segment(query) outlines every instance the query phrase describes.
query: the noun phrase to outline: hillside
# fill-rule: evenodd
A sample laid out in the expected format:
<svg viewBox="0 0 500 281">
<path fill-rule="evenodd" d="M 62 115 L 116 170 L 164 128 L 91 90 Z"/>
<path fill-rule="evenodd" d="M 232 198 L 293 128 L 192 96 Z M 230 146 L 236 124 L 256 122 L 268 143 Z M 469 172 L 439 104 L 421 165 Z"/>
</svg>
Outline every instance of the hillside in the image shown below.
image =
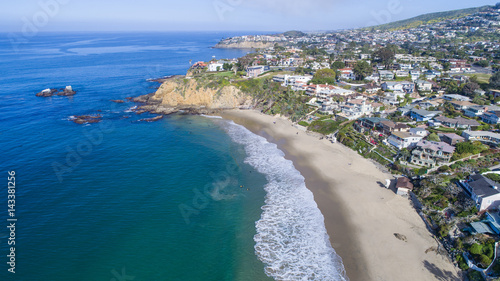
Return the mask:
<svg viewBox="0 0 500 281">
<path fill-rule="evenodd" d="M 486 10 L 492 6 L 483 6 L 481 7 L 469 8 L 442 12 L 430 13 L 418 16 L 408 19 L 375 26 L 365 28 L 368 29 L 393 30 L 397 30 L 413 28 L 417 27 L 421 25 L 430 24 L 440 22 L 445 20 L 461 18 L 472 14 Z"/>
</svg>

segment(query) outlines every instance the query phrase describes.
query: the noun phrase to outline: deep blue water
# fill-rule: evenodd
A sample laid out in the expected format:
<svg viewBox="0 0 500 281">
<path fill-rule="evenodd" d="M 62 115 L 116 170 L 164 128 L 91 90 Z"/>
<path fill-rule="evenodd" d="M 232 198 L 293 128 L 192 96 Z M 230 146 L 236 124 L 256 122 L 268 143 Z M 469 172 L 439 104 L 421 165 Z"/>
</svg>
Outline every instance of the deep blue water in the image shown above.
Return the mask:
<svg viewBox="0 0 500 281">
<path fill-rule="evenodd" d="M 301 176 L 274 145 L 228 121 L 197 116 L 173 115 L 154 123 L 137 122 L 141 117 L 129 111 L 133 103 L 116 104 L 109 101 L 153 92 L 158 85 L 145 79 L 185 73 L 191 61 L 240 57 L 246 51 L 210 49 L 219 39 L 238 33 L 101 33 L 53 34 L 40 34 L 14 49 L 5 34 L 0 36 L 0 129 L 2 188 L 0 195 L 0 280 L 273 280 L 264 273 L 279 279 L 302 280 L 308 276 L 316 276 L 315 280 L 336 280 L 335 273 L 341 266 L 328 242 L 321 215 Z M 8 273 L 7 186 L 8 171 L 16 171 L 16 274 Z M 72 97 L 36 98 L 35 93 L 47 88 L 59 88 L 70 84 L 78 93 Z M 79 125 L 70 121 L 71 115 L 101 114 L 104 120 L 99 124 Z M 277 191 L 298 195 L 291 201 Z M 262 150 L 268 150 L 266 159 L 256 158 Z M 258 163 L 275 163 L 268 167 Z M 283 214 L 288 214 L 288 220 L 283 220 Z M 302 273 L 291 273 L 291 268 Z"/>
</svg>

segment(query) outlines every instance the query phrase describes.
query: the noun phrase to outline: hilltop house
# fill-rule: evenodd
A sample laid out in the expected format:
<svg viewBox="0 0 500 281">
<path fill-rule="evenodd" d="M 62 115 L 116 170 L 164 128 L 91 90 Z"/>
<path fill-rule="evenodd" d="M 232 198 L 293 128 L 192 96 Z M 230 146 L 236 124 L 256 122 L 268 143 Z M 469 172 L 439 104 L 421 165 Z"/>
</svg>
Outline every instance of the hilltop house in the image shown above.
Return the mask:
<svg viewBox="0 0 500 281">
<path fill-rule="evenodd" d="M 396 123 L 389 120 L 384 120 L 380 122 L 379 127 L 382 132 L 386 134 L 390 134 L 394 132 L 408 132 L 410 128 L 409 126 L 403 123 Z"/>
<path fill-rule="evenodd" d="M 480 125 L 476 120 L 468 119 L 459 116 L 454 118 L 450 118 L 443 116 L 438 116 L 433 119 L 437 121 L 443 125 L 451 128 L 464 129 L 470 130 L 471 128 L 476 127 Z"/>
<path fill-rule="evenodd" d="M 464 137 L 462 137 L 454 133 L 439 133 L 438 135 L 442 141 L 447 143 L 450 145 L 455 146 L 457 143 L 464 142 Z"/>
<path fill-rule="evenodd" d="M 456 148 L 444 142 L 437 142 L 422 140 L 417 143 L 415 148 L 412 152 L 410 163 L 418 165 L 432 168 L 438 165 L 445 164 L 449 162 L 455 149 Z"/>
<path fill-rule="evenodd" d="M 411 134 L 418 135 L 424 137 L 425 137 L 429 134 L 428 131 L 423 128 L 417 127 L 415 128 L 410 128 L 409 131 Z"/>
<path fill-rule="evenodd" d="M 410 117 L 416 120 L 417 121 L 428 121 L 435 117 L 437 115 L 443 113 L 440 111 L 429 111 L 422 109 L 418 109 L 412 108 L 410 111 Z"/>
<path fill-rule="evenodd" d="M 393 80 L 394 78 L 394 73 L 391 71 L 384 70 L 380 70 L 379 72 L 379 76 L 380 80 Z"/>
<path fill-rule="evenodd" d="M 467 107 L 464 111 L 464 115 L 474 118 L 475 117 L 479 117 L 484 114 L 487 110 L 487 107 L 478 105 L 474 105 L 474 106 Z M 483 120 L 483 122 L 487 122 L 485 121 Z"/>
<path fill-rule="evenodd" d="M 411 133 L 405 132 L 393 132 L 387 139 L 388 143 L 394 146 L 399 149 L 407 148 L 419 142 L 423 137 L 419 135 L 409 134 Z"/>
<path fill-rule="evenodd" d="M 405 81 L 402 81 L 398 82 L 385 82 L 381 84 L 382 90 L 386 91 L 388 90 L 397 91 L 401 91 L 407 93 L 413 93 L 415 89 L 415 85 L 413 82 Z"/>
<path fill-rule="evenodd" d="M 456 110 L 465 110 L 470 107 L 477 106 L 477 104 L 472 103 L 468 101 L 458 101 L 452 100 L 454 101 L 447 101 L 447 103 L 451 104 L 454 108 Z"/>
<path fill-rule="evenodd" d="M 470 102 L 471 100 L 471 99 L 465 96 L 456 94 L 446 94 L 448 95 L 443 95 L 443 99 L 450 101 L 454 101 L 452 100 L 459 101 L 466 101 Z"/>
<path fill-rule="evenodd" d="M 491 132 L 489 131 L 463 131 L 462 133 L 462 137 L 463 137 L 468 141 L 480 141 L 484 143 L 496 145 L 500 144 L 500 134 Z"/>
<path fill-rule="evenodd" d="M 482 211 L 490 209 L 498 208 L 500 204 L 500 197 L 499 184 L 491 180 L 480 174 L 469 175 L 466 180 L 460 180 L 460 184 L 470 195 L 473 200 L 474 200 L 479 211 Z"/>
<path fill-rule="evenodd" d="M 405 93 L 401 91 L 395 91 L 393 92 L 384 92 L 385 96 L 382 101 L 383 103 L 391 105 L 396 105 L 400 103 L 405 97 Z"/>
<path fill-rule="evenodd" d="M 480 116 L 481 120 L 486 123 L 491 124 L 496 124 L 500 123 L 500 111 L 494 111 L 490 112 L 486 112 L 481 115 Z"/>
<path fill-rule="evenodd" d="M 210 62 L 208 65 L 208 71 L 211 72 L 222 71 L 223 69 L 223 63 L 217 62 Z"/>
<path fill-rule="evenodd" d="M 265 65 L 267 66 L 255 66 L 249 67 L 246 69 L 248 78 L 249 77 L 256 77 L 267 71 L 269 71 L 269 66 Z"/>
<path fill-rule="evenodd" d="M 340 73 L 340 77 L 341 79 L 350 80 L 348 79 L 355 80 L 356 78 L 356 77 L 352 69 L 353 68 L 344 68 L 342 69 L 338 69 L 338 70 Z"/>
<path fill-rule="evenodd" d="M 424 80 L 419 80 L 421 79 L 417 80 L 416 79 L 416 84 L 418 88 L 418 90 L 423 91 L 431 91 L 432 89 L 433 84 L 431 82 Z"/>
</svg>

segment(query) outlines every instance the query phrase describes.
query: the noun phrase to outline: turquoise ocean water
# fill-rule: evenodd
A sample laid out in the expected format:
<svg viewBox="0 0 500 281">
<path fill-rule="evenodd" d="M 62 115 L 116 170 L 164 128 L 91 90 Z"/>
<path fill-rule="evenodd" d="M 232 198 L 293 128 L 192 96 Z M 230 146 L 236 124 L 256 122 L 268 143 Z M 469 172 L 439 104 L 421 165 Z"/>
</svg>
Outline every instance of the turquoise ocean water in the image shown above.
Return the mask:
<svg viewBox="0 0 500 281">
<path fill-rule="evenodd" d="M 137 122 L 141 117 L 130 111 L 132 103 L 116 104 L 109 101 L 152 92 L 157 85 L 145 79 L 185 73 L 191 61 L 240 57 L 247 51 L 210 49 L 218 40 L 238 33 L 84 33 L 70 34 L 43 33 L 13 49 L 6 34 L 0 35 L 0 128 L 2 188 L 0 195 L 0 280 L 54 281 L 69 280 L 343 280 L 341 260 L 329 245 L 322 217 L 300 174 L 276 147 L 242 127 L 225 120 L 200 116 L 174 115 L 154 123 Z M 7 186 L 7 171 L 16 171 L 16 274 L 8 273 Z M 35 98 L 35 93 L 46 88 L 63 87 L 70 84 L 78 93 L 73 97 Z M 71 115 L 101 114 L 104 120 L 98 124 L 78 125 L 71 122 Z"/>
</svg>

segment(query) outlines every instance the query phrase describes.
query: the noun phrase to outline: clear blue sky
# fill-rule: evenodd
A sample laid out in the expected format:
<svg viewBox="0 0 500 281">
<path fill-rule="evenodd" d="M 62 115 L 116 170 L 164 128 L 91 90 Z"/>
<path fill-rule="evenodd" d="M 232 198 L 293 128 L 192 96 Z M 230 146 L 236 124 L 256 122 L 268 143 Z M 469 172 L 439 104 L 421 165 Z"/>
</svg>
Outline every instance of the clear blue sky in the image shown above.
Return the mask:
<svg viewBox="0 0 500 281">
<path fill-rule="evenodd" d="M 3 0 L 0 9 L 0 31 L 14 32 L 29 31 L 33 26 L 39 31 L 140 31 L 144 30 L 157 31 L 178 31 L 191 30 L 195 31 L 214 30 L 231 31 L 283 31 L 295 29 L 304 31 L 323 30 L 331 30 L 366 26 L 404 19 L 427 13 L 494 4 L 498 1 L 470 0 L 443 1 L 439 0 L 314 0 L 187 0 L 182 1 L 156 0 L 26 0 L 9 1 Z"/>
</svg>

